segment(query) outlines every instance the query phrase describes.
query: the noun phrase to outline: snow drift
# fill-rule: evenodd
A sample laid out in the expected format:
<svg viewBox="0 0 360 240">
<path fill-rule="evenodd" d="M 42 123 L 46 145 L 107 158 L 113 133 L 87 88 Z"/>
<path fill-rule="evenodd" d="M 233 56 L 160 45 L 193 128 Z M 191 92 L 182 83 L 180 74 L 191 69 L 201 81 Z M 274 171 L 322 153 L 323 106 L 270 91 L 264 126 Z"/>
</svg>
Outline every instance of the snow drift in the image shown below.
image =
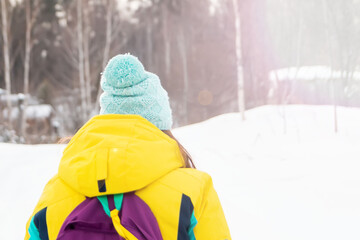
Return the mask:
<svg viewBox="0 0 360 240">
<path fill-rule="evenodd" d="M 332 107 L 328 106 L 264 106 L 246 112 L 247 121 L 242 122 L 239 114 L 235 113 L 222 115 L 201 123 L 188 126 L 174 130 L 174 134 L 192 155 L 198 168 L 211 174 L 227 218 L 233 239 L 257 240 L 270 239 L 298 240 L 327 239 L 360 239 L 360 163 L 359 158 L 360 130 L 358 126 L 360 121 L 360 109 L 348 108 L 339 108 L 339 131 L 336 135 L 333 130 Z M 46 182 L 57 172 L 57 168 L 64 145 L 38 145 L 32 146 L 5 144 L 0 144 L 0 186 L 3 194 L 0 200 L 0 239 L 20 239 L 24 237 L 25 224 L 35 205 Z"/>
</svg>

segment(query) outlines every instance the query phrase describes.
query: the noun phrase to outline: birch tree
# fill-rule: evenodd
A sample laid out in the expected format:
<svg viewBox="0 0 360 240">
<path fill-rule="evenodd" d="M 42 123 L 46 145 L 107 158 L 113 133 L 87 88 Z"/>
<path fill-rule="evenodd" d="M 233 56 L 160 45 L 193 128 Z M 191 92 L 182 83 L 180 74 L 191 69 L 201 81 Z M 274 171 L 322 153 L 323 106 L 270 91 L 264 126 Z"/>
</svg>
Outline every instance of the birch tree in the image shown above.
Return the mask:
<svg viewBox="0 0 360 240">
<path fill-rule="evenodd" d="M 106 23 L 105 44 L 103 54 L 102 68 L 104 69 L 109 59 L 110 46 L 112 41 L 112 19 L 114 4 L 114 0 L 106 0 L 106 4 L 107 8 L 106 13 Z"/>
<path fill-rule="evenodd" d="M 28 103 L 29 87 L 30 62 L 30 58 L 31 52 L 33 46 L 32 35 L 32 31 L 37 15 L 38 15 L 39 3 L 38 1 L 33 1 L 34 7 L 31 6 L 31 1 L 25 1 L 26 28 L 25 39 L 25 48 L 24 71 L 24 85 L 23 94 L 24 92 L 23 112 L 21 122 L 21 134 L 26 140 L 26 114 L 25 114 Z"/>
<path fill-rule="evenodd" d="M 184 31 L 182 26 L 180 26 L 180 31 L 177 38 L 178 47 L 182 64 L 183 82 L 183 104 L 184 120 L 184 124 L 187 125 L 188 123 L 188 89 L 189 89 L 188 85 L 189 80 L 188 79 L 188 66 L 186 50 L 186 45 L 184 35 Z"/>
<path fill-rule="evenodd" d="M 84 37 L 83 41 L 84 57 L 84 71 L 85 89 L 86 101 L 86 115 L 88 116 L 90 111 L 91 105 L 91 84 L 90 63 L 89 44 L 90 38 L 90 32 L 91 30 L 89 16 L 89 5 L 88 1 L 86 1 L 86 5 L 83 7 L 84 11 Z"/>
<path fill-rule="evenodd" d="M 165 4 L 162 4 L 162 10 L 161 8 L 162 18 L 162 32 L 164 44 L 164 51 L 165 67 L 165 71 L 166 77 L 169 77 L 171 64 L 170 60 L 171 56 L 171 52 L 169 39 L 168 22 L 168 17 L 167 8 Z"/>
<path fill-rule="evenodd" d="M 337 132 L 338 131 L 337 102 L 336 97 L 336 93 L 333 75 L 333 49 L 330 34 L 329 28 L 330 28 L 328 12 L 328 8 L 327 4 L 325 0 L 322 1 L 323 9 L 323 16 L 326 27 L 325 30 L 327 42 L 328 54 L 329 52 L 330 66 L 331 71 L 330 78 L 331 89 L 333 100 L 333 111 L 334 127 L 334 131 Z"/>
<path fill-rule="evenodd" d="M 8 123 L 10 128 L 12 128 L 11 117 L 11 103 L 10 99 L 11 91 L 11 76 L 9 49 L 9 43 L 8 38 L 9 40 L 8 22 L 7 7 L 6 0 L 1 0 L 1 5 L 2 25 L 3 45 L 4 69 L 5 79 L 7 104 L 8 110 Z"/>
<path fill-rule="evenodd" d="M 239 11 L 239 7 L 238 0 L 232 0 L 233 8 L 234 12 L 235 30 L 235 37 L 236 59 L 237 72 L 238 94 L 238 101 L 239 111 L 241 115 L 242 120 L 245 120 L 245 102 L 244 83 L 243 68 L 242 64 L 241 43 L 241 21 Z"/>
<path fill-rule="evenodd" d="M 182 66 L 182 88 L 183 86 L 182 92 L 182 96 L 181 100 L 182 104 L 182 110 L 183 124 L 186 125 L 188 124 L 189 114 L 188 108 L 189 98 L 189 77 L 188 64 L 187 41 L 187 37 L 191 34 L 188 28 L 184 28 L 190 26 L 186 23 L 187 17 L 184 15 L 186 7 L 187 2 L 180 2 L 178 8 L 180 9 L 177 14 L 176 21 L 178 26 L 177 31 L 176 41 L 181 64 Z"/>
<path fill-rule="evenodd" d="M 87 117 L 86 95 L 86 89 L 84 71 L 84 59 L 83 38 L 83 32 L 82 9 L 82 0 L 77 0 L 77 32 L 78 36 L 77 40 L 78 50 L 78 59 L 79 57 L 78 65 L 79 73 L 80 93 L 81 95 L 82 121 L 85 121 Z"/>
<path fill-rule="evenodd" d="M 114 0 L 105 0 L 105 5 L 107 6 L 106 11 L 106 27 L 105 40 L 105 44 L 103 53 L 102 70 L 105 68 L 107 63 L 109 59 L 110 48 L 112 40 L 112 19 L 114 4 Z M 102 95 L 102 90 L 99 83 L 98 88 L 98 92 L 97 92 L 95 108 L 96 113 L 99 112 L 100 104 L 99 105 L 100 97 L 101 93 Z"/>
</svg>

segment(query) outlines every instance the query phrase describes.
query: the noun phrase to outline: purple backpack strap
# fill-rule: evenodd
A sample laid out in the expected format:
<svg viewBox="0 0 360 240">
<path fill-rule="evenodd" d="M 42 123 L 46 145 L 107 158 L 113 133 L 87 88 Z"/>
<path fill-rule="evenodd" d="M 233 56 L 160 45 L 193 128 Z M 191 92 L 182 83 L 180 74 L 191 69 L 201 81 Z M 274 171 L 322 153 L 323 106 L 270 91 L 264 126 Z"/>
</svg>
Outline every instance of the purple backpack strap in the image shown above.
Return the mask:
<svg viewBox="0 0 360 240">
<path fill-rule="evenodd" d="M 58 235 L 58 240 L 66 240 L 75 239 L 80 240 L 84 239 L 89 240 L 101 239 L 106 240 L 122 240 L 126 238 L 119 236 L 118 230 L 119 225 L 114 227 L 115 221 L 113 223 L 113 219 L 117 218 L 122 228 L 131 235 L 130 239 L 147 240 L 163 240 L 162 236 L 156 219 L 148 206 L 143 200 L 133 193 L 127 193 L 123 195 L 121 194 L 115 195 L 103 196 L 96 198 L 88 198 L 79 205 L 73 211 L 64 222 Z M 111 216 L 115 211 L 117 216 Z"/>
<path fill-rule="evenodd" d="M 139 240 L 161 240 L 163 239 L 156 219 L 148 205 L 139 197 L 133 193 L 124 194 L 123 201 L 120 213 L 121 224 L 127 229 Z"/>
<path fill-rule="evenodd" d="M 100 202 L 95 198 L 88 198 L 76 207 L 66 219 L 63 224 L 58 235 L 57 240 L 71 240 L 75 239 L 82 240 L 94 240 L 98 239 L 109 240 L 122 240 L 114 228 L 111 220 L 104 211 Z M 103 237 L 98 237 L 101 235 Z"/>
</svg>

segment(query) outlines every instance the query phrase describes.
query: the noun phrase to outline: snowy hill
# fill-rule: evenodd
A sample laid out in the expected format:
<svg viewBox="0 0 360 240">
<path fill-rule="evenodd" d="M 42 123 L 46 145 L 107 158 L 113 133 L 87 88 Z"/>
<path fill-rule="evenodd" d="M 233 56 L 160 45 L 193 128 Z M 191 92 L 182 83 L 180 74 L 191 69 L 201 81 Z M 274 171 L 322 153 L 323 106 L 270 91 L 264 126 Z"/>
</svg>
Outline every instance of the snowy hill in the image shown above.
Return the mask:
<svg viewBox="0 0 360 240">
<path fill-rule="evenodd" d="M 277 106 L 264 106 L 246 112 L 247 121 L 242 122 L 238 113 L 222 115 L 201 123 L 188 126 L 174 130 L 175 136 L 191 153 L 198 168 L 211 174 L 225 212 L 229 224 L 233 239 L 256 240 L 272 239 L 277 240 L 360 239 L 360 162 L 359 158 L 360 128 L 360 109 L 348 108 L 339 108 L 339 134 L 333 132 L 332 106 L 288 106 L 284 109 Z M 3 216 L 0 221 L 0 239 L 22 239 L 25 229 L 25 223 L 33 208 L 46 182 L 56 171 L 64 145 L 44 145 L 32 146 L 0 144 L 0 186 L 3 194 L 0 200 L 0 214 Z"/>
<path fill-rule="evenodd" d="M 283 118 L 284 112 L 282 107 L 274 106 L 264 106 L 246 112 L 247 121 L 242 122 L 239 114 L 229 114 L 220 116 L 202 123 L 178 129 L 175 134 L 193 155 L 198 167 L 205 170 L 213 176 L 214 183 L 222 202 L 229 224 L 233 239 L 259 240 L 268 239 L 296 240 L 341 239 L 360 239 L 360 157 L 360 127 L 360 109 L 348 108 L 339 108 L 339 133 L 334 135 L 332 106 L 288 106 L 285 110 L 287 125 L 287 134 L 283 134 L 284 130 Z"/>
</svg>

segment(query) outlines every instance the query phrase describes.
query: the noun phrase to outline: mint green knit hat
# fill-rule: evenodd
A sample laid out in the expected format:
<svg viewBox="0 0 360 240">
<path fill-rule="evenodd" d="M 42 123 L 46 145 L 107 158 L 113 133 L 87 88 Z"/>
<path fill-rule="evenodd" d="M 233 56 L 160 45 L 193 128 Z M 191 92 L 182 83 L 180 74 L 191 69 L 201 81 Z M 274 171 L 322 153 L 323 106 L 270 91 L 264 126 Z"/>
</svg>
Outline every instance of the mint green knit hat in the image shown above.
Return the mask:
<svg viewBox="0 0 360 240">
<path fill-rule="evenodd" d="M 172 126 L 172 115 L 170 107 L 168 94 L 162 87 L 158 76 L 145 70 L 138 58 L 129 54 L 121 54 L 110 59 L 102 75 L 101 82 L 101 86 L 104 92 L 101 96 L 100 101 L 100 114 L 131 114 L 140 115 L 152 123 L 161 130 L 169 130 Z"/>
</svg>

